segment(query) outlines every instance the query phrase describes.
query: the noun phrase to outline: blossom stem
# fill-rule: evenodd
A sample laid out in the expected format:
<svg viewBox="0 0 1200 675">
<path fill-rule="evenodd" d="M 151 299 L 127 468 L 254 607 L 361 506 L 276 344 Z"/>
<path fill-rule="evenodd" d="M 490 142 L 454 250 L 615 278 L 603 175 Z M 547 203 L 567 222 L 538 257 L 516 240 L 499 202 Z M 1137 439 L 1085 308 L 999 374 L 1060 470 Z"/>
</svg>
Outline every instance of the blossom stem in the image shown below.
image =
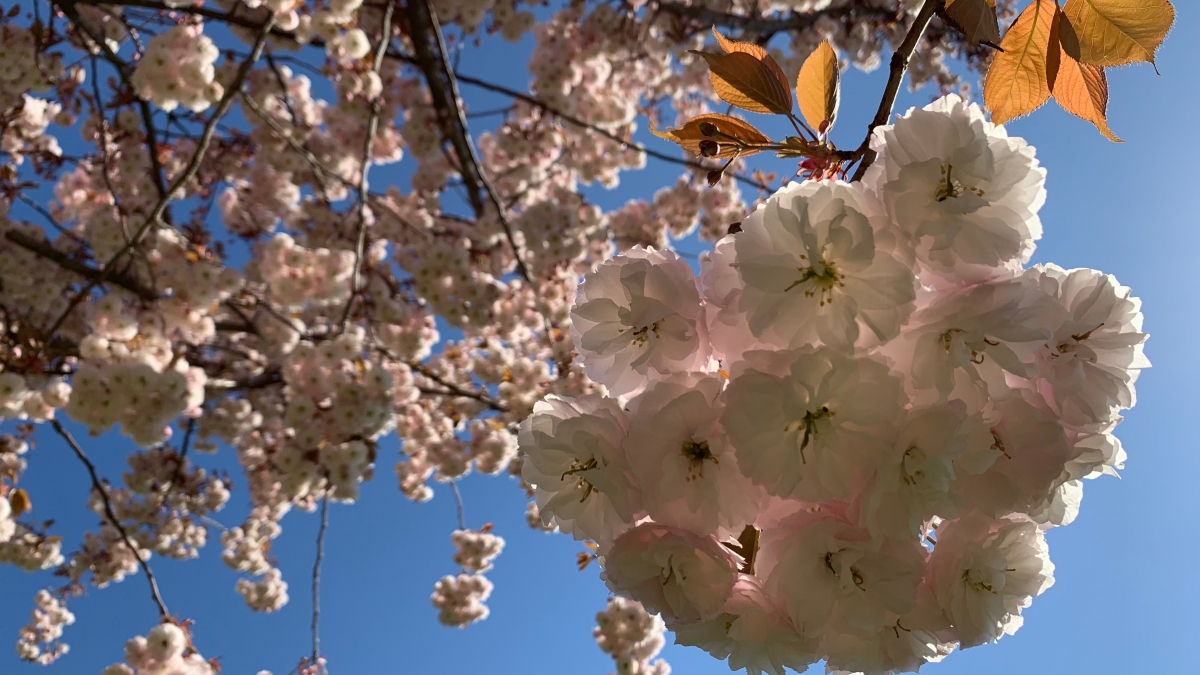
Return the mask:
<svg viewBox="0 0 1200 675">
<path fill-rule="evenodd" d="M 875 116 L 870 124 L 865 138 L 856 154 L 861 155 L 861 160 L 853 175 L 852 182 L 861 180 L 870 166 L 875 161 L 877 153 L 870 148 L 870 141 L 876 128 L 886 124 L 889 120 L 901 85 L 910 60 L 937 9 L 943 6 L 944 0 L 925 0 L 908 31 L 904 40 L 891 56 L 889 78 Z"/>
<path fill-rule="evenodd" d="M 127 531 L 117 517 L 108 494 L 98 475 L 95 467 L 73 436 L 61 424 L 57 419 L 50 419 L 50 425 L 64 440 L 87 469 L 94 489 L 101 498 L 106 516 L 120 535 L 124 544 L 135 557 L 146 576 L 150 590 L 152 599 L 157 607 L 161 618 L 165 619 L 170 616 L 157 584 L 156 578 L 151 569 L 139 550 L 133 543 Z"/>
</svg>

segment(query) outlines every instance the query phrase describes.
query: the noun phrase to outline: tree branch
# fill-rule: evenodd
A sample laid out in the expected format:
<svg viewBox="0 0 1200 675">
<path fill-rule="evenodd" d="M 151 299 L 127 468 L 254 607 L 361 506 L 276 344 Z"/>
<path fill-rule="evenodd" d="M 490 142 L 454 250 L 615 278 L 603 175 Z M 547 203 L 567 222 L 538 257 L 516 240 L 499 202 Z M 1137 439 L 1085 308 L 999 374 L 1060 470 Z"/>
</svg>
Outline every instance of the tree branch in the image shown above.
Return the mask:
<svg viewBox="0 0 1200 675">
<path fill-rule="evenodd" d="M 316 549 L 314 565 L 312 575 L 312 605 L 311 634 L 312 646 L 311 663 L 314 668 L 319 668 L 320 649 L 319 628 L 320 607 L 319 600 L 320 576 L 324 553 L 324 539 L 328 523 L 328 493 L 322 499 L 319 528 L 316 543 Z"/>
<path fill-rule="evenodd" d="M 377 132 L 382 103 L 382 94 L 372 96 L 366 134 L 362 151 L 360 178 L 358 185 L 358 219 L 355 239 L 353 268 L 350 280 L 350 294 L 343 311 L 340 323 L 341 332 L 346 332 L 355 301 L 360 291 L 360 278 L 365 250 L 367 231 L 366 224 L 369 195 L 368 176 L 372 161 L 373 148 Z M 385 6 L 379 43 L 375 52 L 372 70 L 377 76 L 380 72 L 391 36 L 394 2 L 388 2 Z"/>
<path fill-rule="evenodd" d="M 422 364 L 410 361 L 407 365 L 422 376 L 445 388 L 446 391 L 427 390 L 422 389 L 423 393 L 438 395 L 460 397 L 475 400 L 486 405 L 490 408 L 499 412 L 508 412 L 508 408 L 498 401 L 482 393 L 466 389 L 441 377 Z"/>
<path fill-rule="evenodd" d="M 706 26 L 719 26 L 734 28 L 753 33 L 774 33 L 786 31 L 798 31 L 812 28 L 818 20 L 823 18 L 840 19 L 851 21 L 862 21 L 874 19 L 898 19 L 895 9 L 852 6 L 837 7 L 805 13 L 795 12 L 774 16 L 756 16 L 736 14 L 709 9 L 703 6 L 687 5 L 676 2 L 659 2 L 655 3 L 658 10 L 671 14 L 692 19 Z"/>
<path fill-rule="evenodd" d="M 549 114 L 575 126 L 592 131 L 628 149 L 643 153 L 649 157 L 694 169 L 708 171 L 714 168 L 702 163 L 666 154 L 646 147 L 638 143 L 627 140 L 607 130 L 561 111 L 527 94 L 471 76 L 455 73 L 458 80 L 464 83 L 520 100 L 540 109 Z M 735 179 L 757 189 L 764 189 L 765 186 L 752 179 L 739 174 L 734 174 Z"/>
<path fill-rule="evenodd" d="M 99 283 L 108 282 L 125 290 L 148 302 L 152 302 L 158 299 L 158 294 L 135 279 L 124 274 L 113 271 L 106 275 L 104 270 L 94 268 L 71 258 L 66 254 L 53 248 L 47 243 L 34 238 L 20 231 L 11 229 L 4 233 L 5 239 L 30 252 L 54 263 L 66 270 L 79 275 L 93 282 Z"/>
<path fill-rule="evenodd" d="M 107 518 L 119 533 L 124 543 L 137 559 L 140 566 L 146 575 L 152 598 L 158 609 L 161 618 L 167 619 L 170 615 L 160 593 L 155 576 L 148 564 L 142 557 L 123 526 L 115 514 L 112 504 L 107 492 L 99 478 L 95 467 L 71 434 L 55 419 L 50 419 L 51 426 L 66 442 L 78 458 L 87 468 L 93 487 L 101 497 Z"/>
<path fill-rule="evenodd" d="M 876 158 L 877 153 L 870 148 L 870 141 L 876 128 L 888 123 L 909 62 L 914 52 L 937 9 L 943 5 L 943 0 L 925 0 L 911 26 L 903 42 L 891 56 L 889 78 L 875 116 L 870 124 L 865 139 L 857 152 L 863 157 L 852 177 L 852 181 L 860 181 Z"/>
<path fill-rule="evenodd" d="M 485 214 L 484 196 L 489 200 L 513 253 L 518 274 L 532 285 L 532 278 L 523 260 L 522 251 L 516 242 L 504 207 L 495 190 L 483 172 L 480 161 L 470 136 L 453 70 L 448 62 L 444 39 L 436 14 L 427 0 L 410 0 L 406 5 L 412 44 L 416 53 L 417 64 L 425 75 L 442 129 L 455 148 L 463 180 L 468 192 L 468 199 L 478 218 Z"/>
<path fill-rule="evenodd" d="M 116 70 L 123 84 L 136 99 L 145 129 L 147 149 L 151 166 L 153 182 L 160 199 L 167 199 L 168 193 L 164 184 L 151 110 L 148 102 L 136 96 L 136 91 L 132 83 L 132 68 L 115 53 L 101 34 L 78 14 L 75 5 L 88 3 L 80 3 L 76 0 L 59 0 L 57 4 L 64 14 L 77 28 L 81 29 L 103 54 Z"/>
</svg>

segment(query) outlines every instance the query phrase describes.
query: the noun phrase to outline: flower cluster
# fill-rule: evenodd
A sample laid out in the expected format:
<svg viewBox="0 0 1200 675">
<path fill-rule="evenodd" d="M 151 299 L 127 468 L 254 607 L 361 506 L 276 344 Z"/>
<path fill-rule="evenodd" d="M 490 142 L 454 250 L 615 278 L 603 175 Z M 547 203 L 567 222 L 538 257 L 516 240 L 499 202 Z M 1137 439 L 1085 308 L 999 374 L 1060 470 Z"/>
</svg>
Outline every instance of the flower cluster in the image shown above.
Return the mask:
<svg viewBox="0 0 1200 675">
<path fill-rule="evenodd" d="M 504 548 L 504 539 L 490 533 L 491 527 L 490 523 L 479 530 L 458 529 L 451 534 L 451 540 L 457 550 L 452 560 L 463 568 L 463 572 L 455 576 L 445 576 L 436 583 L 431 599 L 435 608 L 439 609 L 439 621 L 445 625 L 465 628 L 468 624 L 486 619 L 490 611 L 484 603 L 492 592 L 493 584 L 482 573 L 491 570 L 493 561 Z"/>
<path fill-rule="evenodd" d="M 111 665 L 102 671 L 102 675 L 162 675 L 168 673 L 175 675 L 215 675 L 218 671 L 214 661 L 205 660 L 192 646 L 191 637 L 187 629 L 174 623 L 165 622 L 156 626 L 145 636 L 137 636 L 126 643 L 124 662 Z"/>
<path fill-rule="evenodd" d="M 490 612 L 485 603 L 493 589 L 493 583 L 481 574 L 460 574 L 453 576 L 447 575 L 435 583 L 434 591 L 431 597 L 433 606 L 439 610 L 438 620 L 444 625 L 464 628 L 471 623 L 486 619 Z"/>
<path fill-rule="evenodd" d="M 614 659 L 617 673 L 621 675 L 669 675 L 671 669 L 666 661 L 656 658 L 665 644 L 664 634 L 665 626 L 661 618 L 648 612 L 640 603 L 620 596 L 610 598 L 605 609 L 595 615 L 596 625 L 593 632 L 598 647 Z"/>
<path fill-rule="evenodd" d="M 180 105 L 194 112 L 203 111 L 221 99 L 225 89 L 215 78 L 216 72 L 214 67 L 219 51 L 213 41 L 203 33 L 203 24 L 178 25 L 155 36 L 149 43 L 132 76 L 132 83 L 140 97 L 153 102 L 168 113 Z"/>
<path fill-rule="evenodd" d="M 862 185 L 829 180 L 794 183 L 778 191 L 703 258 L 699 277 L 674 253 L 638 247 L 601 265 L 583 281 L 571 314 L 573 343 L 587 375 L 607 388 L 607 394 L 546 397 L 520 427 L 523 477 L 533 488 L 542 519 L 579 539 L 595 540 L 608 587 L 660 614 L 681 643 L 700 646 L 735 669 L 778 674 L 824 660 L 833 671 L 884 673 L 914 670 L 953 651 L 996 640 L 1020 627 L 1022 609 L 1054 582 L 1043 530 L 1071 522 L 1078 511 L 1083 479 L 1116 472 L 1125 455 L 1112 430 L 1135 400 L 1133 384 L 1146 361 L 1139 301 L 1109 275 L 1048 265 L 1025 268 L 1041 230 L 1044 175 L 1028 145 L 987 122 L 980 110 L 951 95 L 879 129 L 871 142 L 880 158 Z"/>
<path fill-rule="evenodd" d="M 484 527 L 484 531 L 464 530 L 457 530 L 451 533 L 451 540 L 457 550 L 454 556 L 454 562 L 470 572 L 485 572 L 493 568 L 492 561 L 500 554 L 504 547 L 504 539 L 491 533 Z"/>
<path fill-rule="evenodd" d="M 75 615 L 67 609 L 64 601 L 48 591 L 42 590 L 35 595 L 35 607 L 32 611 L 31 622 L 20 630 L 17 645 L 17 651 L 20 659 L 42 665 L 49 665 L 69 651 L 69 646 L 61 641 L 64 627 L 75 622 Z"/>
</svg>

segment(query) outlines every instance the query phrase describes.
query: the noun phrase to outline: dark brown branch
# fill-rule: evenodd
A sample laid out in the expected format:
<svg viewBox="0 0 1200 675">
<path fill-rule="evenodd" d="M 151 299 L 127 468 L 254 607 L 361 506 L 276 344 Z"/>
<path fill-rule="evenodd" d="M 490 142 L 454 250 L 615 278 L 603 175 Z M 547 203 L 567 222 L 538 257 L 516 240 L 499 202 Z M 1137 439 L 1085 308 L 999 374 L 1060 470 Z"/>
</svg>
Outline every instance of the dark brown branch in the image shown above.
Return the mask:
<svg viewBox="0 0 1200 675">
<path fill-rule="evenodd" d="M 443 133 L 448 137 L 455 149 L 463 181 L 467 188 L 468 199 L 478 218 L 485 214 L 484 196 L 490 202 L 513 253 L 519 275 L 532 284 L 532 278 L 523 260 L 522 252 L 515 239 L 504 206 L 490 182 L 485 175 L 469 133 L 455 76 L 447 58 L 444 38 L 435 12 L 427 0 L 410 0 L 406 7 L 417 64 L 425 75 Z"/>
<path fill-rule="evenodd" d="M 656 6 L 660 11 L 692 19 L 706 27 L 715 26 L 734 28 L 753 33 L 775 33 L 787 31 L 799 31 L 812 28 L 819 19 L 826 18 L 854 21 L 898 19 L 895 9 L 854 6 L 837 7 L 806 13 L 793 12 L 776 16 L 743 15 L 713 10 L 700 6 L 686 5 L 675 2 L 657 2 Z"/>
<path fill-rule="evenodd" d="M 172 7 L 154 0 L 74 0 L 71 4 L 98 6 L 113 6 L 132 7 L 167 12 L 177 12 L 225 22 L 234 25 L 255 30 L 260 30 L 264 24 L 247 17 L 202 6 L 189 5 L 180 7 Z M 269 31 L 272 36 L 290 39 L 294 39 L 295 32 L 273 28 Z"/>
<path fill-rule="evenodd" d="M 66 254 L 55 249 L 46 243 L 17 230 L 7 230 L 4 235 L 6 239 L 26 250 L 56 264 L 60 267 L 94 282 L 108 282 L 125 290 L 148 302 L 158 300 L 158 294 L 135 279 L 119 272 L 110 272 L 105 279 L 105 270 L 97 269 L 71 258 Z"/>
<path fill-rule="evenodd" d="M 592 131 L 628 149 L 643 153 L 650 157 L 671 163 L 706 172 L 714 167 L 657 151 L 621 137 L 607 130 L 556 109 L 527 94 L 473 77 L 456 73 L 457 79 L 464 83 L 520 100 L 540 109 L 553 116 L 575 126 Z M 752 179 L 741 175 L 733 175 L 737 180 L 758 189 L 767 187 Z"/>
<path fill-rule="evenodd" d="M 870 148 L 870 141 L 876 128 L 888 123 L 901 85 L 910 60 L 914 52 L 937 9 L 943 5 L 943 0 L 925 0 L 908 31 L 904 40 L 891 56 L 889 78 L 876 115 L 868 127 L 866 136 L 858 151 L 862 158 L 852 177 L 852 181 L 860 181 L 876 158 L 877 153 Z"/>
<path fill-rule="evenodd" d="M 134 545 L 126 530 L 117 517 L 107 492 L 97 473 L 96 468 L 70 433 L 55 419 L 51 419 L 50 423 L 54 430 L 63 438 L 78 458 L 87 468 L 93 487 L 101 497 L 106 516 L 121 536 L 122 540 L 137 559 L 140 566 L 146 575 L 152 598 L 158 609 L 161 618 L 167 619 L 170 615 L 158 587 L 156 579 L 151 569 L 140 553 L 138 548 Z"/>
<path fill-rule="evenodd" d="M 508 412 L 508 408 L 498 401 L 482 393 L 466 389 L 441 377 L 422 364 L 409 361 L 407 365 L 422 376 L 445 388 L 446 391 L 427 390 L 422 389 L 423 393 L 466 398 L 478 401 L 499 412 Z"/>
</svg>

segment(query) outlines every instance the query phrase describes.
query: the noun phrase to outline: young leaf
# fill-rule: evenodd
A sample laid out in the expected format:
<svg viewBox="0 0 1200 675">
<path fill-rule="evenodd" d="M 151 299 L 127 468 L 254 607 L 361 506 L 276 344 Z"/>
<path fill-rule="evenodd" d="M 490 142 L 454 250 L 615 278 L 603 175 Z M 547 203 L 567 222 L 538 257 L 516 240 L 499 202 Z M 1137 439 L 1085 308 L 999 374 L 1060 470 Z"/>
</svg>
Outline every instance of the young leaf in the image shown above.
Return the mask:
<svg viewBox="0 0 1200 675">
<path fill-rule="evenodd" d="M 1168 0 L 1068 0 L 1063 11 L 1079 36 L 1080 60 L 1083 64 L 1105 67 L 1122 65 L 1135 62 L 1154 62 L 1155 54 L 1174 22 L 1175 14 L 1174 8 Z"/>
<path fill-rule="evenodd" d="M 1057 34 L 1061 51 L 1057 76 L 1052 86 L 1052 94 L 1057 103 L 1068 112 L 1095 125 L 1102 135 L 1114 142 L 1124 142 L 1108 128 L 1106 114 L 1109 94 L 1106 76 L 1103 68 L 1078 62 L 1078 42 L 1072 27 L 1065 17 L 1060 17 Z"/>
<path fill-rule="evenodd" d="M 800 110 L 806 121 L 814 130 L 820 131 L 824 126 L 826 130 L 835 123 L 840 97 L 840 72 L 837 55 L 827 39 L 807 57 L 799 72 L 796 85 L 796 97 Z"/>
<path fill-rule="evenodd" d="M 32 504 L 27 492 L 23 489 L 18 488 L 14 490 L 9 494 L 8 498 L 13 516 L 18 517 L 32 509 Z"/>
<path fill-rule="evenodd" d="M 996 54 L 985 79 L 984 88 L 984 103 L 992 114 L 992 121 L 997 124 L 1031 113 L 1047 101 L 1051 93 L 1051 84 L 1057 74 L 1060 49 L 1057 40 L 1051 41 L 1057 10 L 1054 0 L 1034 0 L 1020 15 L 1005 35 L 1001 43 L 1002 52 Z"/>
<path fill-rule="evenodd" d="M 722 35 L 713 27 L 712 31 L 721 47 L 727 54 L 738 53 L 747 53 L 760 61 L 780 87 L 782 91 L 787 92 L 786 98 L 788 111 L 791 107 L 790 84 L 782 69 L 764 48 L 752 43 L 732 40 Z"/>
<path fill-rule="evenodd" d="M 736 139 L 747 145 L 763 145 L 771 143 L 769 137 L 744 120 L 721 114 L 703 114 L 689 120 L 680 128 L 659 131 L 651 127 L 651 132 L 655 135 L 678 144 L 684 149 L 696 155 L 717 158 L 727 158 L 737 154 L 748 156 L 762 151 L 763 149 L 745 148 L 738 152 L 739 144 L 731 139 Z M 716 154 L 702 153 L 700 149 L 701 143 L 715 141 L 718 146 Z"/>
<path fill-rule="evenodd" d="M 961 27 L 969 42 L 974 45 L 982 43 L 997 44 L 1000 40 L 999 27 L 994 0 L 948 0 L 945 9 L 951 19 Z"/>
<path fill-rule="evenodd" d="M 713 29 L 713 33 L 726 54 L 715 54 L 697 51 L 691 51 L 706 60 L 710 67 L 710 79 L 717 94 L 729 104 L 751 111 L 770 114 L 788 114 L 792 109 L 792 100 L 789 82 L 779 65 L 763 48 L 753 44 L 729 40 Z"/>
</svg>

